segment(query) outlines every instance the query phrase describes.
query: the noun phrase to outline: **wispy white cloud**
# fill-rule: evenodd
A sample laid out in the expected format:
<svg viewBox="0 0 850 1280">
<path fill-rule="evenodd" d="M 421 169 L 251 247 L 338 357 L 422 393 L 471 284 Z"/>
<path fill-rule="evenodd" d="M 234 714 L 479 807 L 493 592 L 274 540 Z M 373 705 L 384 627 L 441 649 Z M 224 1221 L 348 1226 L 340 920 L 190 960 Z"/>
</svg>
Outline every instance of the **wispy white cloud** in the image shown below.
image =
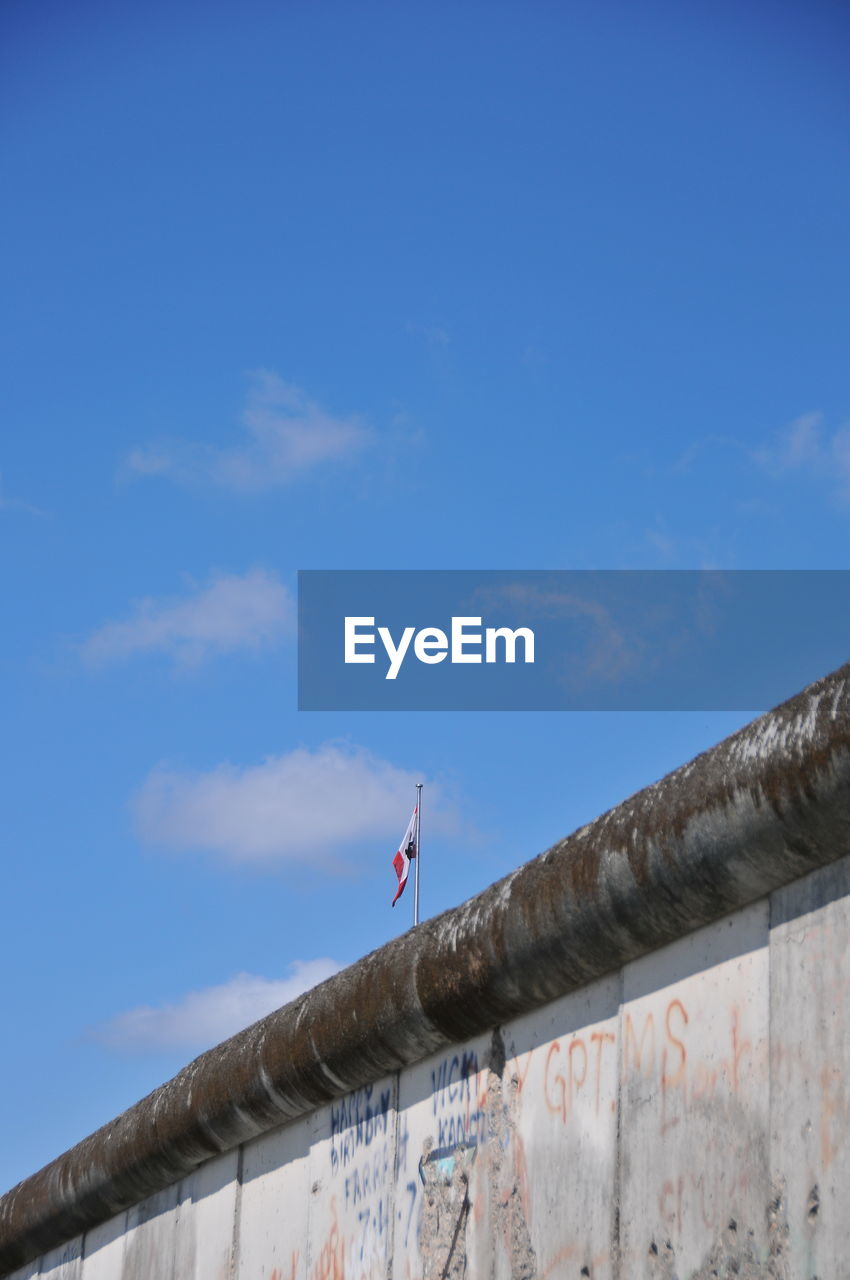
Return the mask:
<svg viewBox="0 0 850 1280">
<path fill-rule="evenodd" d="M 753 452 L 753 460 L 773 478 L 796 474 L 807 474 L 824 482 L 844 501 L 850 501 L 850 425 L 843 425 L 832 431 L 824 429 L 823 414 L 813 411 L 800 416 L 790 423 L 767 445 Z"/>
<path fill-rule="evenodd" d="M 290 594 L 275 574 L 255 567 L 244 575 L 222 574 L 214 576 L 208 585 L 181 599 L 158 599 L 149 597 L 136 602 L 129 618 L 108 622 L 91 635 L 82 646 L 83 657 L 94 663 L 103 663 L 155 652 L 166 653 L 179 663 L 185 665 L 197 663 L 211 656 L 243 650 L 254 652 L 269 646 L 294 627 L 295 609 Z"/>
<path fill-rule="evenodd" d="M 312 751 L 303 747 L 243 768 L 225 763 L 207 772 L 184 772 L 161 764 L 151 772 L 134 799 L 135 814 L 140 835 L 145 841 L 178 850 L 198 849 L 213 852 L 235 861 L 259 863 L 321 861 L 330 866 L 341 852 L 365 840 L 377 840 L 384 848 L 411 810 L 415 784 L 424 778 L 351 744 L 329 742 Z M 454 813 L 437 785 L 428 785 L 429 830 L 454 829 Z"/>
<path fill-rule="evenodd" d="M 217 1044 L 292 1000 L 338 971 L 341 965 L 329 958 L 292 962 L 289 977 L 275 980 L 242 972 L 225 983 L 189 993 L 176 1003 L 138 1007 L 119 1014 L 93 1030 L 90 1035 L 108 1048 L 130 1054 L 175 1050 L 199 1051 Z"/>
<path fill-rule="evenodd" d="M 821 437 L 822 413 L 810 412 L 798 417 L 779 432 L 770 444 L 754 451 L 752 456 L 759 465 L 774 475 L 803 468 L 809 469 L 820 465 L 824 454 L 824 445 Z"/>
<path fill-rule="evenodd" d="M 724 434 L 713 432 L 691 442 L 684 451 L 673 462 L 669 470 L 676 474 L 682 474 L 694 470 L 697 463 L 703 460 L 705 456 L 721 451 L 746 455 L 747 451 L 745 444 L 735 437 Z"/>
<path fill-rule="evenodd" d="M 269 370 L 258 370 L 251 375 L 251 384 L 241 419 L 244 435 L 233 447 L 216 447 L 199 442 L 182 440 L 162 442 L 134 449 L 125 462 L 125 472 L 140 477 L 159 475 L 184 483 L 204 483 L 241 491 L 260 491 L 284 485 L 321 465 L 346 460 L 363 451 L 374 439 L 374 432 L 357 416 L 339 417 L 326 411 L 300 388 Z"/>
</svg>

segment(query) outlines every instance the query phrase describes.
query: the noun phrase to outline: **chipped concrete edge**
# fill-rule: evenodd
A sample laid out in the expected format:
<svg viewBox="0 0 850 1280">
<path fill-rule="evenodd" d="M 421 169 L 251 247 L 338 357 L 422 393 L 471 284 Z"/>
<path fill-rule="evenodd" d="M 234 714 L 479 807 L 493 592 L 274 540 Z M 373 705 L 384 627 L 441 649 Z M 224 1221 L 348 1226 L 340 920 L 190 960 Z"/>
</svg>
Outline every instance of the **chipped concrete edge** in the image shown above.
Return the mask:
<svg viewBox="0 0 850 1280">
<path fill-rule="evenodd" d="M 322 1104 L 419 1060 L 450 1043 L 464 1041 L 580 987 L 635 958 L 691 932 L 850 852 L 850 663 L 565 839 L 474 898 L 406 933 L 189 1064 L 176 1077 L 0 1198 L 0 1276 L 8 1273 L 187 1175 L 203 1162 Z"/>
</svg>

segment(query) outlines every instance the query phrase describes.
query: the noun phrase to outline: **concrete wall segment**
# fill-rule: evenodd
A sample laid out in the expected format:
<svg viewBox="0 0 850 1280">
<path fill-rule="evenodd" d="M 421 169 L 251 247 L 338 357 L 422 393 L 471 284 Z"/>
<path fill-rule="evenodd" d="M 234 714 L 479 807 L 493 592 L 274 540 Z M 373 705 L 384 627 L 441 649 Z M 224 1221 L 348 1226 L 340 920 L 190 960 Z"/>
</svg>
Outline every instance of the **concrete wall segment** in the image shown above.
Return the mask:
<svg viewBox="0 0 850 1280">
<path fill-rule="evenodd" d="M 497 1280 L 700 1280 L 735 1275 L 746 1280 L 844 1280 L 850 1255 L 850 1218 L 845 1210 L 850 1127 L 845 1093 L 850 1051 L 844 1002 L 850 916 L 850 857 L 573 993 L 285 1125 L 205 1165 L 194 1174 L 17 1273 L 18 1280 L 47 1274 L 58 1280 L 245 1280 L 443 1280 L 482 1275 Z"/>
<path fill-rule="evenodd" d="M 241 1198 L 241 1151 L 235 1150 L 204 1164 L 180 1184 L 176 1236 L 175 1280 L 231 1280 L 234 1245 L 238 1234 L 236 1230 Z"/>
<path fill-rule="evenodd" d="M 128 1212 L 124 1212 L 88 1231 L 83 1240 L 83 1280 L 115 1280 L 122 1275 L 128 1216 Z"/>
<path fill-rule="evenodd" d="M 40 1280 L 81 1280 L 82 1271 L 81 1240 L 76 1239 L 52 1251 L 41 1259 L 39 1274 Z"/>
<path fill-rule="evenodd" d="M 408 1280 L 429 1280 L 433 1277 L 463 1275 L 470 1254 L 474 1257 L 488 1246 L 480 1237 L 487 1202 L 485 1162 L 482 1155 L 488 1139 L 488 1068 L 492 1037 L 484 1035 L 455 1048 L 435 1054 L 401 1073 L 399 1089 L 398 1142 L 395 1178 L 393 1230 L 393 1274 Z M 480 1273 L 486 1275 L 489 1269 L 485 1264 Z"/>
<path fill-rule="evenodd" d="M 209 1161 L 284 1122 L 314 1112 L 452 1044 L 469 1041 L 566 995 L 850 852 L 850 668 L 845 667 L 584 828 L 470 901 L 420 926 L 190 1064 L 173 1080 L 0 1199 L 0 1275 L 176 1184 Z M 126 1238 L 132 1240 L 154 1241 L 139 1223 Z M 511 1181 L 504 1161 L 498 1173 Z"/>
<path fill-rule="evenodd" d="M 776 1193 L 782 1196 L 787 1226 L 787 1248 L 791 1275 L 824 1277 L 850 1275 L 850 1206 L 846 1190 L 850 1184 L 850 972 L 850 860 L 820 871 L 776 893 L 771 904 L 773 924 L 770 941 L 772 1050 L 771 1161 L 783 1177 Z"/>
<path fill-rule="evenodd" d="M 313 1130 L 313 1116 L 308 1116 L 253 1140 L 245 1146 L 243 1153 L 241 1201 L 239 1212 L 238 1246 L 233 1273 L 234 1280 L 282 1280 L 306 1280 L 308 1224 L 310 1197 L 309 1155 Z"/>
<path fill-rule="evenodd" d="M 512 1258 L 520 1250 L 520 1267 L 540 1276 L 592 1276 L 597 1280 L 612 1280 L 616 1274 L 619 1099 L 618 1017 L 622 980 L 616 973 L 524 1017 L 504 1029 L 507 1057 L 502 1086 L 507 1158 L 502 1161 L 500 1202 L 511 1207 L 511 1221 L 502 1223 L 501 1239 L 513 1238 Z M 521 1252 L 522 1220 L 528 1228 L 528 1248 Z M 503 1266 L 509 1251 L 503 1246 Z"/>
<path fill-rule="evenodd" d="M 772 1196 L 769 1166 L 769 1061 L 768 902 L 763 901 L 625 967 L 620 1015 L 621 1151 L 620 1163 L 621 1269 L 629 1277 L 654 1277 L 664 1260 L 682 1276 L 694 1274 L 728 1232 L 733 1232 L 755 1258 L 768 1256 L 768 1207 Z"/>
<path fill-rule="evenodd" d="M 310 1154 L 310 1207 L 308 1240 L 309 1280 L 334 1280 L 338 1275 L 350 1280 L 384 1280 L 390 1272 L 395 1169 L 398 1081 L 394 1075 L 364 1087 L 319 1109 L 314 1115 L 313 1142 Z"/>
<path fill-rule="evenodd" d="M 161 1190 L 128 1210 L 121 1280 L 178 1280 L 175 1275 L 177 1246 L 178 1209 L 180 1200 L 180 1184 Z"/>
</svg>

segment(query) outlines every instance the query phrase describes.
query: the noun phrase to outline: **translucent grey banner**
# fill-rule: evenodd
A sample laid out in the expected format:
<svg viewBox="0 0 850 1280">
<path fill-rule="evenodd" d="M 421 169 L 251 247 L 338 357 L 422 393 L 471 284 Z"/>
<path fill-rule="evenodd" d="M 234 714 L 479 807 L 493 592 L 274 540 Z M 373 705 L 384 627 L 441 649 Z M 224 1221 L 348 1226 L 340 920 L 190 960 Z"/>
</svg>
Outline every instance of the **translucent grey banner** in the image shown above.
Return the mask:
<svg viewBox="0 0 850 1280">
<path fill-rule="evenodd" d="M 582 710 L 716 710 L 753 712 L 769 708 L 850 659 L 850 571 L 510 571 L 302 571 L 299 575 L 299 708 L 303 710 Z"/>
</svg>

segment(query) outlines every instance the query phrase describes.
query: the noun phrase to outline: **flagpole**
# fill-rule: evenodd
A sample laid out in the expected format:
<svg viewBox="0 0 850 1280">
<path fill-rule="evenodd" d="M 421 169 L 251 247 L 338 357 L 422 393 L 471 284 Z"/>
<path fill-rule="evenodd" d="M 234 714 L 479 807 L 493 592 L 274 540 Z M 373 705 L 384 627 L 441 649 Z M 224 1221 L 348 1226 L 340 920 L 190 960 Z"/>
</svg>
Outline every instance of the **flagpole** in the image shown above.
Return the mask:
<svg viewBox="0 0 850 1280">
<path fill-rule="evenodd" d="M 421 831 L 421 803 L 423 784 L 417 784 L 417 809 L 416 832 L 416 850 L 414 890 L 414 926 L 419 925 L 420 877 Z"/>
</svg>

